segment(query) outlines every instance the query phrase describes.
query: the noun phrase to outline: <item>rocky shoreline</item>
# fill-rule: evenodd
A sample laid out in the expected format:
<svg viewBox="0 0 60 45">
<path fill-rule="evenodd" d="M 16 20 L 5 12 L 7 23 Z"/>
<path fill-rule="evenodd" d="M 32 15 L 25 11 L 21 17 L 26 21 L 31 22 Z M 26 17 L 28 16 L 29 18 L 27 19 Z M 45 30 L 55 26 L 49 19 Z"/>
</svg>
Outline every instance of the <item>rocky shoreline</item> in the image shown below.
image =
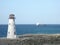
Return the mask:
<svg viewBox="0 0 60 45">
<path fill-rule="evenodd" d="M 16 39 L 12 39 L 0 38 L 0 45 L 60 45 L 60 34 L 30 34 L 26 35 L 21 35 L 17 36 L 20 37 Z"/>
</svg>

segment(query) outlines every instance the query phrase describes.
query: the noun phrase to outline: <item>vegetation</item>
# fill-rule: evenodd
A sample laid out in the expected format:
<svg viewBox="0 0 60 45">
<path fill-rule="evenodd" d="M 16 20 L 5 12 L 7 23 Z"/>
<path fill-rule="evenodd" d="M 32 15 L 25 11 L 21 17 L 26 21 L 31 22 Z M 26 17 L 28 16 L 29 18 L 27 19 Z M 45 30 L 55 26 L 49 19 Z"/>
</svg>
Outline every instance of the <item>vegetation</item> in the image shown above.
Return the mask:
<svg viewBox="0 0 60 45">
<path fill-rule="evenodd" d="M 46 36 L 42 35 L 44 36 L 38 35 L 40 36 L 35 35 L 37 36 L 26 37 L 28 36 L 24 37 L 23 37 L 16 39 L 0 39 L 0 45 L 60 45 L 60 36 L 48 36 L 44 35 Z M 25 39 L 24 40 L 24 38 L 25 38 Z"/>
</svg>

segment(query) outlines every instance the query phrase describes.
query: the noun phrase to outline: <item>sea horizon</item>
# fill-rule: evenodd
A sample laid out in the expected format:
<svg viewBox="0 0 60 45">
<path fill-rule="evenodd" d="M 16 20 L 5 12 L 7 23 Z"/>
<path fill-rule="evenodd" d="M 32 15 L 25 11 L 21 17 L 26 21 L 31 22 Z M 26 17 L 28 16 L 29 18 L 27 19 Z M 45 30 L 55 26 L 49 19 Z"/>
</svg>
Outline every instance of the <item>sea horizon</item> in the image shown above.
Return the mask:
<svg viewBox="0 0 60 45">
<path fill-rule="evenodd" d="M 38 25 L 38 26 L 34 24 L 17 24 L 15 25 L 16 27 L 16 35 L 31 34 L 60 34 L 60 25 L 55 24 L 51 25 L 50 24 L 48 25 Z M 6 25 L 7 24 L 3 25 L 5 24 L 1 25 L 0 26 L 0 37 L 4 37 L 5 36 L 6 37 L 7 36 L 8 24 Z"/>
</svg>

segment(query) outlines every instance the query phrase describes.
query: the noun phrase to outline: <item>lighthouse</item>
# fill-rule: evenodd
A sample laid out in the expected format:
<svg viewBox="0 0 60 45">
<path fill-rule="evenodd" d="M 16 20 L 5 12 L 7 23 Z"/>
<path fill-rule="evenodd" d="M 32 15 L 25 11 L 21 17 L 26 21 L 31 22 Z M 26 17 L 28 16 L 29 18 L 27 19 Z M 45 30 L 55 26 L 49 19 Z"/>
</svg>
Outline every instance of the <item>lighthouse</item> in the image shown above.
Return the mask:
<svg viewBox="0 0 60 45">
<path fill-rule="evenodd" d="M 16 39 L 16 34 L 15 23 L 15 15 L 14 14 L 10 14 L 9 17 L 8 27 L 7 36 L 8 39 Z"/>
</svg>

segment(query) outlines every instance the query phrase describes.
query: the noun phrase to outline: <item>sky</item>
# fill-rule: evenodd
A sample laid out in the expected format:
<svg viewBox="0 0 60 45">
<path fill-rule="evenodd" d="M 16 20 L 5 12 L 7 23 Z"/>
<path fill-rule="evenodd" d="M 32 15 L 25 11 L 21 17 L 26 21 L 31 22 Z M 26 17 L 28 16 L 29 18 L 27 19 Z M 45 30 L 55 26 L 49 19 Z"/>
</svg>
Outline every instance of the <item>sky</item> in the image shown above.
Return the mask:
<svg viewBox="0 0 60 45">
<path fill-rule="evenodd" d="M 0 24 L 8 24 L 8 20 L 10 19 L 8 19 L 10 14 L 14 14 L 16 18 L 15 20 L 16 24 L 36 24 L 37 22 L 41 24 L 60 24 L 60 0 L 0 0 Z"/>
</svg>

